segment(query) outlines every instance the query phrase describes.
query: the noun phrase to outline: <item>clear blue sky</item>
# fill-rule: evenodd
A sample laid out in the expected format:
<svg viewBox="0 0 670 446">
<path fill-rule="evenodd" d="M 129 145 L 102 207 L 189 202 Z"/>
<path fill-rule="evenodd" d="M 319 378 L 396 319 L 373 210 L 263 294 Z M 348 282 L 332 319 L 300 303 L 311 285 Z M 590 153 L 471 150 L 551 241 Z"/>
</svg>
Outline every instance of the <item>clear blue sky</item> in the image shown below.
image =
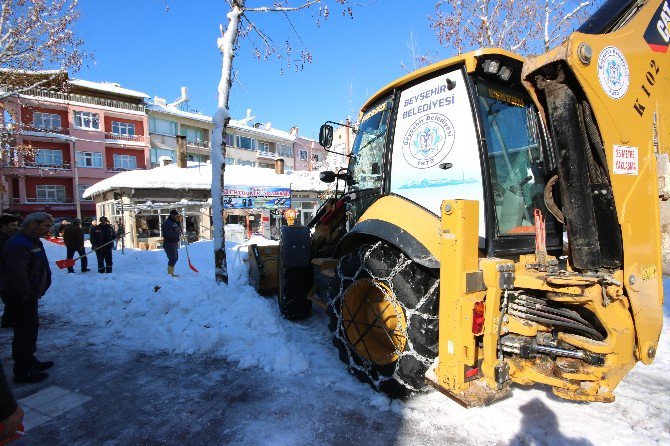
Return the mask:
<svg viewBox="0 0 670 446">
<path fill-rule="evenodd" d="M 320 124 L 327 120 L 342 120 L 348 116 L 355 118 L 361 104 L 382 86 L 405 73 L 400 64 L 412 65 L 408 46 L 412 32 L 420 51 L 447 58 L 446 50 L 440 49 L 427 17 L 433 12 L 434 1 L 380 0 L 360 0 L 368 6 L 354 6 L 354 19 L 340 16 L 340 7 L 331 1 L 331 17 L 317 28 L 312 13 L 288 14 L 299 35 L 298 39 L 284 15 L 275 13 L 250 13 L 251 19 L 281 46 L 289 36 L 297 53 L 305 45 L 313 57 L 313 62 L 297 72 L 274 59 L 266 61 L 254 59 L 249 41 L 244 39 L 233 64 L 240 81 L 234 83 L 230 99 L 232 118 L 242 118 L 250 107 L 259 122 L 272 122 L 273 127 L 288 131 L 291 126 L 298 125 L 303 136 L 316 138 Z M 191 107 L 209 115 L 214 113 L 217 101 L 217 88 L 221 71 L 221 57 L 216 45 L 220 24 L 227 25 L 228 4 L 223 0 L 80 0 L 81 17 L 74 30 L 85 40 L 85 48 L 93 54 L 95 60 L 73 76 L 93 81 L 108 81 L 172 101 L 178 97 L 182 86 L 188 87 Z M 270 5 L 272 0 L 249 0 L 249 6 Z"/>
</svg>

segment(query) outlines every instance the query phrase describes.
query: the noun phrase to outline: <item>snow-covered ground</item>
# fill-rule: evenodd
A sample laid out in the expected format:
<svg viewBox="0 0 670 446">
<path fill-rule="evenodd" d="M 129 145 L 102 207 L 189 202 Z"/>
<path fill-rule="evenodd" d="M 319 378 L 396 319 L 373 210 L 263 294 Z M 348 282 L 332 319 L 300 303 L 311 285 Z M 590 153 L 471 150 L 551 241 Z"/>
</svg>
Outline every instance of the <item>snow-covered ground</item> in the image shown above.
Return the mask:
<svg viewBox="0 0 670 446">
<path fill-rule="evenodd" d="M 515 388 L 513 397 L 492 406 L 467 410 L 435 391 L 402 401 L 392 400 L 374 391 L 347 373 L 330 341 L 325 314 L 318 310 L 306 322 L 292 323 L 282 319 L 274 299 L 259 296 L 247 283 L 246 267 L 234 244 L 228 244 L 230 284 L 218 286 L 213 281 L 214 266 L 211 242 L 199 242 L 189 246 L 192 264 L 201 272 L 195 273 L 188 268 L 185 249 L 181 249 L 176 271 L 180 278 L 167 277 L 164 251 L 114 251 L 114 273 L 102 275 L 95 273 L 95 256 L 90 261 L 91 272 L 70 274 L 53 266 L 53 285 L 41 302 L 41 312 L 93 327 L 91 342 L 103 345 L 112 339 L 134 349 L 172 352 L 223 357 L 244 369 L 259 368 L 273 374 L 284 387 L 288 383 L 299 387 L 307 380 L 325 390 L 312 395 L 303 393 L 302 398 L 313 399 L 315 405 L 336 404 L 344 393 L 367 410 L 376 411 L 380 419 L 387 413 L 403 417 L 402 439 L 421 438 L 422 444 L 437 444 L 429 440 L 449 431 L 478 445 L 487 444 L 592 444 L 597 445 L 670 444 L 670 379 L 666 376 L 670 368 L 669 279 L 665 279 L 664 327 L 657 358 L 651 366 L 637 365 L 615 391 L 617 398 L 612 404 L 566 402 L 553 396 L 548 388 Z M 65 247 L 45 242 L 48 256 L 52 263 L 65 257 Z M 261 427 L 268 435 L 274 431 L 271 423 Z M 416 444 L 405 439 L 396 444 Z"/>
</svg>

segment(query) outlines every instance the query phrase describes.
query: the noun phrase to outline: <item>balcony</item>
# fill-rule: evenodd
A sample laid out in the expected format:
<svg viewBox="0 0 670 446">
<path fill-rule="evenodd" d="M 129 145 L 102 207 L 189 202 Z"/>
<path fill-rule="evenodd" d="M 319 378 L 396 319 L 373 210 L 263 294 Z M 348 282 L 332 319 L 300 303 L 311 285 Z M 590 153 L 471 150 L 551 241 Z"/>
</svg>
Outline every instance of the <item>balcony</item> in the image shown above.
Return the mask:
<svg viewBox="0 0 670 446">
<path fill-rule="evenodd" d="M 49 134 L 68 135 L 70 131 L 66 128 L 56 127 L 40 127 L 30 124 L 21 124 L 17 126 L 20 133 L 42 133 Z"/>
<path fill-rule="evenodd" d="M 58 164 L 51 164 L 39 163 L 32 161 L 20 161 L 13 159 L 2 159 L 2 167 L 16 168 L 37 169 L 56 170 L 60 170 L 67 171 L 72 169 L 72 166 L 70 162 L 65 162 Z"/>
<path fill-rule="evenodd" d="M 61 197 L 26 197 L 26 203 L 35 204 L 69 204 L 73 203 L 73 198 Z"/>
<path fill-rule="evenodd" d="M 69 132 L 68 128 L 54 127 L 49 128 L 45 127 L 38 127 L 31 124 L 21 124 L 9 123 L 5 125 L 0 125 L 0 133 L 2 133 L 4 137 L 14 137 L 18 136 L 27 137 L 33 137 L 54 139 L 62 139 L 70 142 Z"/>
<path fill-rule="evenodd" d="M 144 104 L 135 104 L 126 102 L 100 98 L 83 95 L 59 92 L 38 88 L 34 88 L 24 92 L 23 95 L 41 98 L 76 102 L 85 104 L 89 104 L 127 110 L 135 111 L 145 113 L 145 108 Z"/>
<path fill-rule="evenodd" d="M 146 170 L 145 168 L 139 167 L 134 168 L 116 167 L 111 167 L 106 170 L 106 171 L 111 173 L 115 173 L 128 171 L 137 170 Z"/>
<path fill-rule="evenodd" d="M 115 142 L 120 143 L 126 143 L 147 144 L 149 141 L 149 137 L 142 135 L 126 135 L 118 134 L 110 132 L 105 132 L 105 143 L 111 143 Z"/>
<path fill-rule="evenodd" d="M 258 158 L 262 158 L 275 160 L 277 159 L 281 157 L 277 154 L 278 153 L 268 151 L 260 150 L 257 151 L 257 156 Z"/>
<path fill-rule="evenodd" d="M 186 144 L 187 142 L 187 146 L 192 146 L 202 148 L 209 148 L 209 141 L 197 140 L 187 139 Z"/>
</svg>

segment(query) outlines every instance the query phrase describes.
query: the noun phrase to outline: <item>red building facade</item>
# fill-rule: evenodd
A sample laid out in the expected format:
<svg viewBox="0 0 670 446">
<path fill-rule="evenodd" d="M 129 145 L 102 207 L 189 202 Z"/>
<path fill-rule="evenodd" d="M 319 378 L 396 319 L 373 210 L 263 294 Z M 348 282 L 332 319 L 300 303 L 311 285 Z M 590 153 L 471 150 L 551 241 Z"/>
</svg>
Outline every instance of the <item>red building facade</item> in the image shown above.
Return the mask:
<svg viewBox="0 0 670 446">
<path fill-rule="evenodd" d="M 66 93 L 36 88 L 6 99 L 0 104 L 4 110 L 4 131 L 10 137 L 2 151 L 2 211 L 23 215 L 37 211 L 46 211 L 59 218 L 73 218 L 79 214 L 82 218 L 95 218 L 95 203 L 80 197 L 86 188 L 120 171 L 146 169 L 149 158 L 149 143 L 147 119 L 144 100 L 149 97 L 143 93 L 122 88 L 116 84 L 100 83 L 78 80 L 67 80 Z"/>
</svg>

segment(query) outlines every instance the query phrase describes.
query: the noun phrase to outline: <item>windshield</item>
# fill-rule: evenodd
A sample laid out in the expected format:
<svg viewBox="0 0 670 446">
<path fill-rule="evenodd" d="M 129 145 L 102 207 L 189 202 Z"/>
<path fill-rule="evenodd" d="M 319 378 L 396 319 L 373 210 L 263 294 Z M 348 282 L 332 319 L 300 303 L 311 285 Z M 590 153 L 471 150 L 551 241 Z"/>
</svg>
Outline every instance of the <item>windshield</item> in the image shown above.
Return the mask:
<svg viewBox="0 0 670 446">
<path fill-rule="evenodd" d="M 392 101 L 390 97 L 363 114 L 352 150 L 352 154 L 349 165 L 349 173 L 353 179 L 351 189 L 355 190 L 370 189 L 380 189 L 382 184 L 382 169 L 387 130 Z"/>
<path fill-rule="evenodd" d="M 534 209 L 540 209 L 546 217 L 550 218 L 545 207 L 543 196 L 545 184 L 544 177 L 545 168 L 540 143 L 541 142 L 536 110 L 533 105 L 518 94 L 480 82 L 477 86 L 481 114 L 487 143 L 490 174 L 495 204 L 495 212 L 498 235 L 534 234 L 533 221 Z"/>
</svg>

